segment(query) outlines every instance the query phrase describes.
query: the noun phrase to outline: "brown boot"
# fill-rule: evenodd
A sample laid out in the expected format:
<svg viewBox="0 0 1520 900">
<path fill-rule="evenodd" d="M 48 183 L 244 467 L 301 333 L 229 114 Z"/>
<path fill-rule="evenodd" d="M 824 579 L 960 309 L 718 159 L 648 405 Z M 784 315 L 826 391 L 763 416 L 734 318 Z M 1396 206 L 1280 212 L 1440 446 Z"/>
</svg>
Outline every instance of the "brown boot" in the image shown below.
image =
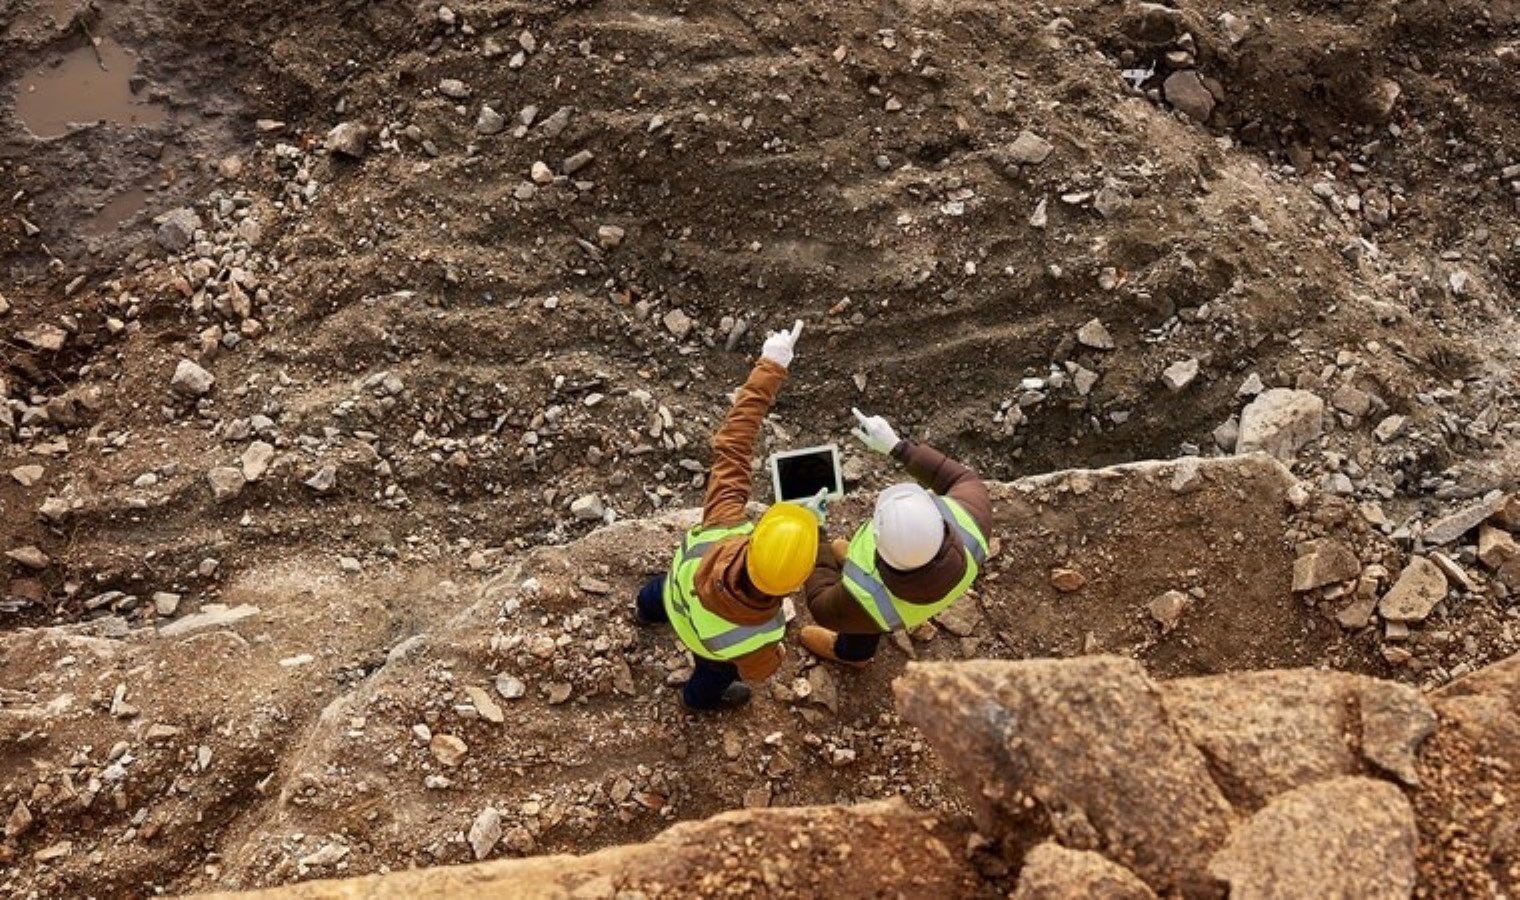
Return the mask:
<svg viewBox="0 0 1520 900">
<path fill-rule="evenodd" d="M 800 641 L 805 649 L 817 658 L 837 663 L 857 669 L 866 667 L 870 661 L 851 661 L 839 659 L 835 653 L 836 632 L 814 625 L 803 626 L 800 635 Z"/>
</svg>

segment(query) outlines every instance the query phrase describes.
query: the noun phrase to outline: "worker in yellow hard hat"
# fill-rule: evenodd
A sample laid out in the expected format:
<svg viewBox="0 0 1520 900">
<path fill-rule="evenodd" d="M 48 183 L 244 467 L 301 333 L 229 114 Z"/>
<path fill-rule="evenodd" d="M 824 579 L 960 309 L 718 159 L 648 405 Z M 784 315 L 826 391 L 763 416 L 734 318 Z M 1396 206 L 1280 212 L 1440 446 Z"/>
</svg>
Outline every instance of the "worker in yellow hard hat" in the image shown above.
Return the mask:
<svg viewBox="0 0 1520 900">
<path fill-rule="evenodd" d="M 786 623 L 781 600 L 801 587 L 816 564 L 821 510 L 796 503 L 776 503 L 756 522 L 749 521 L 745 510 L 752 493 L 751 461 L 759 431 L 787 373 L 803 324 L 798 320 L 792 329 L 768 335 L 762 354 L 713 440 L 713 462 L 707 485 L 702 522 L 687 533 L 675 553 L 669 571 L 650 580 L 637 596 L 637 619 L 642 625 L 670 622 L 680 640 L 696 659 L 693 674 L 683 687 L 682 700 L 687 709 L 702 711 L 735 708 L 747 702 L 752 694 L 744 681 L 764 681 L 780 667 Z"/>
</svg>

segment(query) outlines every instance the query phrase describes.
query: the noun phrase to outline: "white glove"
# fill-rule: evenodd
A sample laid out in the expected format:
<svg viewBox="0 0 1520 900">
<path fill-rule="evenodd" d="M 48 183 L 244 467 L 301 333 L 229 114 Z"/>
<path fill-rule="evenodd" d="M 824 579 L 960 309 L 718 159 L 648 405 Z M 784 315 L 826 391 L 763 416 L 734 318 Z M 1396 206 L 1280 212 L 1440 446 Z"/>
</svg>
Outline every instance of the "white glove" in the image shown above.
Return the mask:
<svg viewBox="0 0 1520 900">
<path fill-rule="evenodd" d="M 823 488 L 813 497 L 798 504 L 813 513 L 821 527 L 825 524 L 828 505 L 828 488 Z"/>
<path fill-rule="evenodd" d="M 871 450 L 884 454 L 890 454 L 900 441 L 898 435 L 885 418 L 878 416 L 867 416 L 857 408 L 851 408 L 860 426 L 851 433 Z"/>
<path fill-rule="evenodd" d="M 803 323 L 800 319 L 795 321 L 793 328 L 789 331 L 770 332 L 763 345 L 762 358 L 771 360 L 784 368 L 788 368 L 793 358 L 795 345 L 803 329 Z"/>
</svg>

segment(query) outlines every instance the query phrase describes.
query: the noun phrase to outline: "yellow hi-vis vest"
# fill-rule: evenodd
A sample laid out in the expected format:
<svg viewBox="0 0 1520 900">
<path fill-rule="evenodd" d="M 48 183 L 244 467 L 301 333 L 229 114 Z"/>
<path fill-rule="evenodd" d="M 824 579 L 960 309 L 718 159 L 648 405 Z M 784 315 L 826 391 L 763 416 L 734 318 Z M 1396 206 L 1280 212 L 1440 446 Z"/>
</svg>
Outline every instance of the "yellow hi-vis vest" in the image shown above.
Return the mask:
<svg viewBox="0 0 1520 900">
<path fill-rule="evenodd" d="M 843 568 L 843 584 L 848 592 L 884 631 L 911 629 L 946 609 L 967 592 L 987 557 L 988 545 L 974 519 L 954 500 L 932 495 L 946 525 L 958 533 L 967 556 L 965 574 L 945 598 L 931 604 L 910 603 L 893 596 L 879 576 L 875 536 L 870 522 L 863 524 L 852 539 Z"/>
<path fill-rule="evenodd" d="M 696 591 L 696 575 L 704 556 L 719 543 L 732 537 L 750 534 L 755 529 L 752 522 L 728 528 L 705 528 L 699 525 L 689 531 L 676 551 L 664 584 L 663 600 L 668 618 L 682 643 L 695 655 L 717 661 L 733 660 L 785 639 L 786 616 L 779 609 L 774 619 L 756 626 L 737 625 L 708 610 L 701 602 Z"/>
</svg>

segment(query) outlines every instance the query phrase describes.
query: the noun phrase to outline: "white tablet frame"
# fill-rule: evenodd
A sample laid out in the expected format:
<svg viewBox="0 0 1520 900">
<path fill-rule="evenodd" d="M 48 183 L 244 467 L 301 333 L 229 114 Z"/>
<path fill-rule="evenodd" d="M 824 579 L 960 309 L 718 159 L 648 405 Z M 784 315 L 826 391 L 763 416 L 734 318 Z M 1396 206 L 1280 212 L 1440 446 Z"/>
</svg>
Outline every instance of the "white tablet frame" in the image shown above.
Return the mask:
<svg viewBox="0 0 1520 900">
<path fill-rule="evenodd" d="M 774 453 L 769 458 L 768 463 L 772 476 L 773 496 L 777 502 L 783 502 L 778 461 L 799 456 L 815 455 L 825 451 L 829 453 L 833 462 L 834 482 L 838 489 L 826 495 L 829 500 L 838 500 L 844 497 L 844 480 L 842 474 L 840 449 L 836 443 L 827 444 Z M 800 502 L 811 498 L 792 498 L 789 502 Z"/>
</svg>

